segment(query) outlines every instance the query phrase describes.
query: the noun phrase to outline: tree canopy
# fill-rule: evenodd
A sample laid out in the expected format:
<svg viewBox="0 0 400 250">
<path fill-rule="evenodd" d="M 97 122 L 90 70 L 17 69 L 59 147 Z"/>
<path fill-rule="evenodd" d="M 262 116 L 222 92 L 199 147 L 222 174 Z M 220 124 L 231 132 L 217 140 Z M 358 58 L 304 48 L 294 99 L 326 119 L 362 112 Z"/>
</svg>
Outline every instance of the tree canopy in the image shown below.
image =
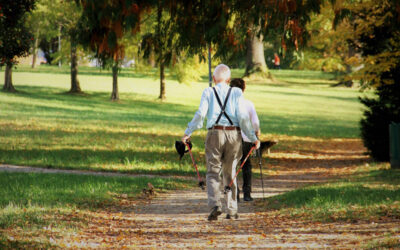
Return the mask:
<svg viewBox="0 0 400 250">
<path fill-rule="evenodd" d="M 0 38 L 0 65 L 8 64 L 12 64 L 16 63 L 15 58 L 25 55 L 28 53 L 32 39 L 32 35 L 30 31 L 26 28 L 25 23 L 25 13 L 30 12 L 34 7 L 34 0 L 17 0 L 13 1 L 1 0 L 0 3 L 0 31 L 1 29 Z"/>
<path fill-rule="evenodd" d="M 31 11 L 34 7 L 34 0 L 17 0 L 13 1 L 1 0 L 0 5 L 0 66 L 6 65 L 5 80 L 3 90 L 12 92 L 16 91 L 12 83 L 12 66 L 17 63 L 16 58 L 23 56 L 28 54 L 33 37 L 31 33 L 25 24 L 26 13 Z"/>
</svg>

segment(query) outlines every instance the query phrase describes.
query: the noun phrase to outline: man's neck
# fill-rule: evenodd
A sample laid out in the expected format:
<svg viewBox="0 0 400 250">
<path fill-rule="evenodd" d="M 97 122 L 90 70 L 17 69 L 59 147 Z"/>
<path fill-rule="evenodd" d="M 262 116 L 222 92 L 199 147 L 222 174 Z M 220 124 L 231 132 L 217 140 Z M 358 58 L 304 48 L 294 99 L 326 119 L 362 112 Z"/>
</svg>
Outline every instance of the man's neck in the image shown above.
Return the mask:
<svg viewBox="0 0 400 250">
<path fill-rule="evenodd" d="M 221 85 L 228 84 L 224 81 L 220 81 L 220 82 L 215 83 L 215 87 L 216 86 L 220 84 L 223 84 Z"/>
</svg>

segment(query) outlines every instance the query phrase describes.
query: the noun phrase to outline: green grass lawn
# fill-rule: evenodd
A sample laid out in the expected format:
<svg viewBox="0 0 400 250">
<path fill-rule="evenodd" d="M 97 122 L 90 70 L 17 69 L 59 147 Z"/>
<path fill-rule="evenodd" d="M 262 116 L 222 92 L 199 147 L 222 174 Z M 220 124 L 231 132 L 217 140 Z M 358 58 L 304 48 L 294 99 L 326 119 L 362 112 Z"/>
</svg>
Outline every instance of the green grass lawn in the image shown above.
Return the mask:
<svg viewBox="0 0 400 250">
<path fill-rule="evenodd" d="M 375 221 L 384 220 L 388 218 L 400 219 L 400 171 L 391 169 L 382 169 L 382 166 L 376 166 L 377 170 L 360 172 L 349 178 L 318 185 L 309 186 L 292 191 L 276 196 L 268 198 L 263 205 L 272 210 L 277 209 L 284 213 L 297 218 L 310 219 L 314 221 L 328 222 L 337 221 L 347 221 L 351 222 L 359 220 Z"/>
<path fill-rule="evenodd" d="M 181 137 L 187 124 L 193 116 L 198 106 L 202 91 L 208 84 L 204 82 L 189 85 L 177 83 L 172 76 L 168 78 L 166 88 L 167 100 L 163 102 L 157 100 L 159 84 L 153 72 L 139 73 L 129 69 L 122 69 L 119 81 L 120 94 L 121 101 L 116 103 L 110 101 L 111 83 L 110 71 L 81 67 L 80 83 L 86 95 L 69 95 L 64 93 L 69 89 L 69 72 L 67 67 L 62 68 L 42 66 L 33 70 L 20 65 L 14 72 L 13 77 L 15 86 L 19 92 L 15 94 L 0 92 L 0 162 L 12 164 L 79 169 L 85 169 L 142 173 L 175 174 L 194 174 L 189 157 L 185 157 L 180 164 L 174 148 L 174 141 Z M 319 72 L 303 72 L 283 71 L 272 71 L 277 77 L 298 79 L 294 81 L 283 81 L 272 84 L 250 83 L 244 95 L 254 102 L 260 119 L 264 139 L 281 135 L 322 138 L 359 138 L 358 122 L 361 116 L 362 107 L 357 98 L 362 94 L 353 89 L 331 87 L 333 75 Z M 204 137 L 207 132 L 203 129 L 194 133 L 193 140 L 195 146 L 194 153 L 201 166 L 204 161 Z M 233 70 L 233 77 L 241 76 L 242 70 Z M 0 72 L 0 79 L 4 79 L 4 73 Z"/>
</svg>

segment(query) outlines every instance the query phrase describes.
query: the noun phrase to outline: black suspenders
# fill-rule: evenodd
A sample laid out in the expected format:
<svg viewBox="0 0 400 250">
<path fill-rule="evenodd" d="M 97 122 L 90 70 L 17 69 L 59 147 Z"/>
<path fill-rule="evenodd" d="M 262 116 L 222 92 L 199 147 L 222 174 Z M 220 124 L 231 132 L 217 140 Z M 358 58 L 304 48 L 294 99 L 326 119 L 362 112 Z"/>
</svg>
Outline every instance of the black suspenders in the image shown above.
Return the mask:
<svg viewBox="0 0 400 250">
<path fill-rule="evenodd" d="M 223 105 L 216 91 L 215 87 L 213 87 L 213 90 L 215 94 L 217 101 L 221 109 L 221 112 L 218 117 L 215 123 L 215 124 L 219 124 L 218 123 L 222 116 L 223 114 L 226 117 L 231 125 L 232 126 L 234 125 L 230 118 L 229 117 L 226 113 L 225 111 L 226 105 L 232 89 L 232 87 L 229 88 L 228 92 Z"/>
</svg>

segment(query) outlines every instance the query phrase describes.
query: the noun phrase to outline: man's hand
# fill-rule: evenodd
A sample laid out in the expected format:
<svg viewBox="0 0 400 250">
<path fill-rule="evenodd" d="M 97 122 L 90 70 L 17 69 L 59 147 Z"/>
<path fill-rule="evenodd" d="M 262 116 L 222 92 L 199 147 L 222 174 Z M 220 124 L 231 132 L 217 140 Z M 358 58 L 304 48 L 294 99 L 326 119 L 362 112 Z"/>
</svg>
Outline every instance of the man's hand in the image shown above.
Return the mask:
<svg viewBox="0 0 400 250">
<path fill-rule="evenodd" d="M 254 143 L 256 147 L 255 150 L 256 148 L 256 150 L 260 148 L 260 140 L 255 141 Z"/>
<path fill-rule="evenodd" d="M 184 135 L 181 139 L 182 142 L 186 144 L 187 142 L 190 138 L 191 137 L 185 134 Z"/>
</svg>

